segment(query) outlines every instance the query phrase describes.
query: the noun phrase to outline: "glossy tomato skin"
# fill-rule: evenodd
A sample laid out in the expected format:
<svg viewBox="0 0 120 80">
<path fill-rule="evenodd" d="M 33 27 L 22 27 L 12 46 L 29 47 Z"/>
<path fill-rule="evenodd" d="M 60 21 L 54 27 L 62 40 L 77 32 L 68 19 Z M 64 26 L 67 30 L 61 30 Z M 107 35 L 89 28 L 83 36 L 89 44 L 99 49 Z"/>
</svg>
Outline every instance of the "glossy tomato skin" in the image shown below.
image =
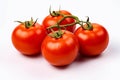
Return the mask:
<svg viewBox="0 0 120 80">
<path fill-rule="evenodd" d="M 44 26 L 42 26 L 38 23 L 35 24 L 35 25 L 29 28 L 27 28 L 22 24 L 19 25 L 13 30 L 12 35 L 12 42 L 15 48 L 20 52 L 25 55 L 31 55 L 29 56 L 33 55 L 36 55 L 40 53 L 41 51 L 41 46 L 42 42 L 46 35 L 46 30 L 42 27 Z"/>
<path fill-rule="evenodd" d="M 49 15 L 45 17 L 42 23 L 45 28 L 49 27 L 50 26 L 54 25 L 62 18 L 64 17 L 59 15 L 60 16 L 53 16 Z M 72 18 L 67 18 L 63 20 L 60 24 L 62 25 L 69 24 L 74 22 L 76 21 Z M 74 32 L 75 31 L 76 25 L 72 25 L 74 26 L 69 26 L 65 29 L 72 32 Z M 73 15 L 71 13 L 65 10 L 60 10 L 60 13 L 66 15 Z M 54 30 L 59 30 L 56 28 L 54 28 Z M 50 31 L 47 32 L 50 33 Z M 63 27 L 63 29 L 64 29 L 64 28 Z"/>
<path fill-rule="evenodd" d="M 108 45 L 109 40 L 109 36 L 107 30 L 101 25 L 96 23 L 92 23 L 93 29 L 91 30 L 85 30 L 81 27 L 80 27 L 76 30 L 74 34 L 76 35 L 79 41 L 80 46 L 81 44 L 80 49 L 80 53 L 85 56 L 91 56 L 91 57 L 99 55 L 105 50 Z"/>
<path fill-rule="evenodd" d="M 75 35 L 72 33 L 68 31 L 64 31 L 66 32 L 62 35 L 62 37 L 58 39 L 48 36 L 45 38 L 42 44 L 41 48 L 43 56 L 49 63 L 55 66 L 63 66 L 68 65 L 74 61 L 78 54 L 79 48 L 78 41 Z"/>
</svg>

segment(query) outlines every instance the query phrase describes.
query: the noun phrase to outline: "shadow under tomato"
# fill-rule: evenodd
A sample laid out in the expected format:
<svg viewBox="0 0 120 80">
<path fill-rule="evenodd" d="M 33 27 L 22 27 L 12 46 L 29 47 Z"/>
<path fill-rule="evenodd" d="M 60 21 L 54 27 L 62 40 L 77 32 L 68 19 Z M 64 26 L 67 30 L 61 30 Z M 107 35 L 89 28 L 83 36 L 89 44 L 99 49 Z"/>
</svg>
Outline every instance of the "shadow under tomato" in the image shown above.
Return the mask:
<svg viewBox="0 0 120 80">
<path fill-rule="evenodd" d="M 92 56 L 78 55 L 75 61 L 73 62 L 84 62 L 94 59 L 100 58 L 102 55 Z"/>
<path fill-rule="evenodd" d="M 68 69 L 72 64 L 73 63 L 77 62 L 78 63 L 82 63 L 90 61 L 90 60 L 99 58 L 103 55 L 99 55 L 91 57 L 86 56 L 82 55 L 78 55 L 77 57 L 71 64 L 62 66 L 55 66 L 53 65 L 51 66 L 57 69 L 64 70 L 64 69 Z"/>
<path fill-rule="evenodd" d="M 63 70 L 68 68 L 70 64 L 68 65 L 60 66 L 56 66 L 52 65 L 54 68 Z"/>
<path fill-rule="evenodd" d="M 31 58 L 36 58 L 41 56 L 41 53 L 37 53 L 39 54 L 32 55 L 28 55 L 22 54 L 23 56 Z"/>
</svg>

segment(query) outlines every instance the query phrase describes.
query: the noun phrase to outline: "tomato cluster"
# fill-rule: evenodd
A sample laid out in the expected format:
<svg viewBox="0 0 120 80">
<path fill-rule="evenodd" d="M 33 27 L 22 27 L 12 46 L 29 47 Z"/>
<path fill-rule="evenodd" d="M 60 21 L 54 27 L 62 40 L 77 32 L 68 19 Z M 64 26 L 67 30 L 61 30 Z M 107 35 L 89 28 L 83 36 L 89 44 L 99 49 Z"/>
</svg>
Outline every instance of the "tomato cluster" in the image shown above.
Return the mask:
<svg viewBox="0 0 120 80">
<path fill-rule="evenodd" d="M 71 64 L 76 58 L 79 54 L 81 55 L 88 56 L 90 57 L 99 55 L 105 50 L 108 45 L 109 39 L 109 35 L 107 31 L 102 25 L 95 23 L 90 23 L 88 17 L 87 21 L 80 21 L 78 17 L 76 16 L 74 16 L 69 12 L 65 10 L 58 10 L 60 11 L 56 11 L 50 12 L 50 14 L 44 18 L 42 24 L 40 24 L 36 21 L 33 21 L 32 17 L 30 21 L 20 22 L 22 21 L 16 21 L 20 23 L 13 31 L 12 34 L 12 42 L 15 48 L 20 52 L 25 55 L 27 55 L 31 56 L 36 55 L 42 53 L 43 57 L 51 64 L 57 66 L 62 66 Z M 76 29 L 76 24 L 78 24 L 81 26 Z"/>
</svg>

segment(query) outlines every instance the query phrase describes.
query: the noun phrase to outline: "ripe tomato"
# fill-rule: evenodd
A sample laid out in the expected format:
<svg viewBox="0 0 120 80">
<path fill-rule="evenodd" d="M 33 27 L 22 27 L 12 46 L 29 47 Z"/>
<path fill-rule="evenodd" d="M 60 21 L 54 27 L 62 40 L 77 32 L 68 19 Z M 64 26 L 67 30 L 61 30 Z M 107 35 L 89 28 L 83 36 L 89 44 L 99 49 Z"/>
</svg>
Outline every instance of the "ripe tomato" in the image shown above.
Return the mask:
<svg viewBox="0 0 120 80">
<path fill-rule="evenodd" d="M 45 17 L 42 23 L 45 28 L 49 27 L 56 24 L 59 20 L 63 18 L 64 17 L 56 13 L 60 12 L 59 13 L 61 14 L 68 15 L 73 15 L 71 13 L 65 10 L 61 10 L 59 11 L 53 11 L 53 14 L 57 16 L 52 16 L 51 14 Z M 74 22 L 76 21 L 72 18 L 66 18 L 59 24 L 62 25 L 69 24 Z M 74 32 L 74 31 L 76 27 L 76 25 L 72 25 L 74 26 L 69 26 L 65 29 L 69 31 Z M 53 28 L 55 30 L 59 30 L 57 28 Z M 50 31 L 47 32 L 50 33 Z M 64 28 L 63 27 L 63 29 L 64 29 Z"/>
<path fill-rule="evenodd" d="M 46 30 L 42 27 L 44 26 L 42 26 L 38 23 L 36 22 L 34 25 L 28 26 L 26 28 L 25 24 L 22 23 L 17 26 L 12 33 L 12 42 L 14 46 L 17 50 L 25 55 L 35 55 L 40 53 L 41 49 L 41 44 L 46 35 Z M 31 25 L 29 23 L 31 22 L 29 22 L 28 25 Z M 27 22 L 26 23 L 27 25 Z"/>
<path fill-rule="evenodd" d="M 44 40 L 41 47 L 42 53 L 46 60 L 51 64 L 57 66 L 62 66 L 67 65 L 73 62 L 77 56 L 78 54 L 79 48 L 78 41 L 76 37 L 73 33 L 69 31 L 65 31 L 63 35 L 61 36 L 63 37 L 58 38 L 54 38 L 50 36 L 47 36 Z"/>
<path fill-rule="evenodd" d="M 106 48 L 108 44 L 109 40 L 109 36 L 107 31 L 102 25 L 95 23 L 91 23 L 91 24 L 93 28 L 91 30 L 87 30 L 83 29 L 83 27 L 79 27 L 75 32 L 74 34 L 76 35 L 79 41 L 80 46 L 81 44 L 80 48 L 80 52 L 82 55 L 89 56 L 96 56 L 101 54 Z M 84 25 L 85 28 L 86 25 Z"/>
</svg>

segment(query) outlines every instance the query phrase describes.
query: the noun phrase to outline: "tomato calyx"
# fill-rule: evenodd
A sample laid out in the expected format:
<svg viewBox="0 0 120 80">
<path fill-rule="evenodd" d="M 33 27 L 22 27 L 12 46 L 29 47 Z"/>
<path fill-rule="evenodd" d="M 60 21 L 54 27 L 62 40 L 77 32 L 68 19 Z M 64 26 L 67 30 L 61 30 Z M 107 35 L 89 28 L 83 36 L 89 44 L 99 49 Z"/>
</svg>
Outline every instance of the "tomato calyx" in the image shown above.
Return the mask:
<svg viewBox="0 0 120 80">
<path fill-rule="evenodd" d="M 61 38 L 64 33 L 62 30 L 57 30 L 59 31 L 55 31 L 49 34 L 49 36 L 50 36 L 57 39 L 60 38 Z"/>
<path fill-rule="evenodd" d="M 60 24 L 56 24 L 55 26 L 48 27 L 47 29 L 53 32 L 49 33 L 51 34 L 47 34 L 50 36 L 57 39 L 57 38 L 61 38 L 64 33 L 61 29 L 62 28 L 58 25 Z M 58 31 L 54 31 L 53 28 L 58 28 Z M 63 28 L 65 28 L 64 26 Z"/>
<path fill-rule="evenodd" d="M 58 11 L 52 11 L 54 12 L 50 12 L 50 15 L 54 17 L 59 16 L 60 16 L 60 12 Z"/>
<path fill-rule="evenodd" d="M 14 21 L 22 24 L 27 28 L 27 29 L 31 27 L 35 26 L 36 22 L 37 24 L 38 17 L 34 22 L 33 20 L 32 16 L 30 21 L 21 22 L 23 21 Z"/>
<path fill-rule="evenodd" d="M 89 17 L 87 15 L 87 20 L 85 21 L 81 21 L 81 23 L 83 24 L 80 24 L 83 29 L 86 30 L 92 30 L 93 28 L 93 26 L 92 25 L 90 21 L 89 23 Z M 85 24 L 87 25 L 82 25 Z"/>
<path fill-rule="evenodd" d="M 51 13 L 51 5 L 49 9 L 49 14 L 54 17 L 59 16 L 60 16 L 60 8 L 59 11 L 52 11 Z"/>
</svg>

